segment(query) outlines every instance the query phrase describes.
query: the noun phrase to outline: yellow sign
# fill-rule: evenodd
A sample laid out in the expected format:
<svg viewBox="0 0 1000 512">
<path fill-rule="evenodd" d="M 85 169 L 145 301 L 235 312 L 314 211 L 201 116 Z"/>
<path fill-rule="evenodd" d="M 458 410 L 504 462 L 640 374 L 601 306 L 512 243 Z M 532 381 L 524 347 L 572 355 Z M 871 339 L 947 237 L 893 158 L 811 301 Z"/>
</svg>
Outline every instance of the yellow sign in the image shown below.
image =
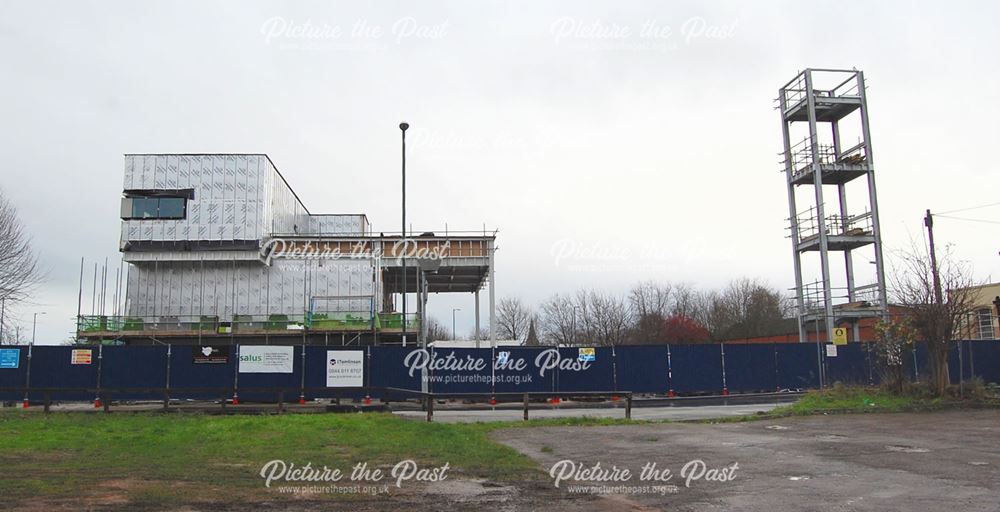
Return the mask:
<svg viewBox="0 0 1000 512">
<path fill-rule="evenodd" d="M 847 328 L 833 328 L 833 341 L 834 345 L 848 345 L 847 332 Z"/>
</svg>

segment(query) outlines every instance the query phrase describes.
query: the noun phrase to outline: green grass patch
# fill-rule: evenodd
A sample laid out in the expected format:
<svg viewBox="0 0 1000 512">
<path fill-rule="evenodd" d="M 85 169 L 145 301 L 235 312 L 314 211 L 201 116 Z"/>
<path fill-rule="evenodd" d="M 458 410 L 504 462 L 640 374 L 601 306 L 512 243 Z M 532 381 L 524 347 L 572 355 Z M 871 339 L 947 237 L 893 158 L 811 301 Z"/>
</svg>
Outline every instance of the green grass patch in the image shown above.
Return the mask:
<svg viewBox="0 0 1000 512">
<path fill-rule="evenodd" d="M 444 424 L 405 420 L 390 414 L 310 414 L 214 416 L 210 415 L 138 413 L 132 414 L 56 413 L 48 415 L 7 411 L 0 413 L 0 459 L 5 477 L 0 480 L 0 494 L 16 502 L 38 496 L 57 499 L 101 493 L 128 497 L 129 503 L 166 503 L 175 504 L 240 500 L 240 495 L 251 501 L 265 492 L 259 471 L 265 463 L 276 458 L 299 465 L 327 466 L 349 472 L 354 463 L 367 462 L 369 467 L 384 466 L 385 470 L 402 460 L 413 459 L 423 468 L 450 463 L 449 474 L 505 481 L 542 478 L 536 463 L 512 449 L 494 442 L 489 435 L 491 431 L 511 424 Z M 318 499 L 346 499 L 341 494 Z"/>
<path fill-rule="evenodd" d="M 929 411 L 960 407 L 996 407 L 996 403 L 979 398 L 961 400 L 953 397 L 931 397 L 921 393 L 905 394 L 894 394 L 878 388 L 862 387 L 837 387 L 829 389 L 809 391 L 794 403 L 777 407 L 764 414 L 704 420 L 708 423 L 718 423 L 739 422 L 795 416 L 804 416 L 822 414 L 883 413 Z"/>
<path fill-rule="evenodd" d="M 897 412 L 919 408 L 940 405 L 942 399 L 929 399 L 903 395 L 892 394 L 878 389 L 849 387 L 849 388 L 807 392 L 799 401 L 792 404 L 776 408 L 771 412 L 776 415 L 806 415 L 827 412 Z"/>
</svg>

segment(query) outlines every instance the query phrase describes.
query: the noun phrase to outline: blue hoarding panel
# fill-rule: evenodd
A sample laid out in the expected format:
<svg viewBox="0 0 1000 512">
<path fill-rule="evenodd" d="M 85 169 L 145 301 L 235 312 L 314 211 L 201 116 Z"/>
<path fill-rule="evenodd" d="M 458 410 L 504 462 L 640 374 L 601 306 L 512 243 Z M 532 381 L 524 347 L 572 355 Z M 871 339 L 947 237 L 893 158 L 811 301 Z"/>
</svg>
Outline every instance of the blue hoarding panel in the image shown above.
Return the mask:
<svg viewBox="0 0 1000 512">
<path fill-rule="evenodd" d="M 196 362 L 196 354 L 202 351 L 203 347 L 195 346 L 171 346 L 170 378 L 171 396 L 180 399 L 222 399 L 221 393 L 210 393 L 183 391 L 183 388 L 233 388 L 236 365 L 236 346 L 216 346 L 212 345 L 223 353 L 213 362 Z"/>
<path fill-rule="evenodd" d="M 827 381 L 831 384 L 838 382 L 848 385 L 869 385 L 870 382 L 868 344 L 855 343 L 837 346 L 837 357 L 826 357 Z"/>
<path fill-rule="evenodd" d="M 0 358 L 7 363 L 0 366 L 0 388 L 19 388 L 25 386 L 26 370 L 27 347 L 7 347 L 0 350 Z M 23 394 L 14 392 L 0 392 L 0 400 L 9 401 L 18 401 L 23 399 Z"/>
<path fill-rule="evenodd" d="M 970 371 L 969 373 L 982 378 L 985 383 L 1000 383 L 1000 343 L 989 341 L 972 341 L 968 343 L 968 348 Z"/>
<path fill-rule="evenodd" d="M 726 383 L 729 391 L 746 393 L 775 391 L 778 385 L 775 359 L 776 346 L 772 344 L 747 344 L 737 345 L 725 345 L 726 365 Z"/>
<path fill-rule="evenodd" d="M 617 372 L 619 389 L 640 393 L 650 393 L 665 394 L 669 389 L 667 375 L 667 351 L 665 346 L 630 346 L 626 347 L 619 347 L 617 351 Z"/>
<path fill-rule="evenodd" d="M 30 388 L 97 388 L 98 368 L 100 364 L 100 346 L 74 347 L 52 346 L 36 346 L 32 349 Z M 53 400 L 93 400 L 96 396 L 96 392 L 56 392 L 51 395 Z M 40 394 L 31 394 L 32 401 L 42 399 Z"/>
<path fill-rule="evenodd" d="M 670 345 L 670 352 L 673 374 L 672 384 L 675 391 L 679 393 L 720 393 L 723 387 L 722 376 L 722 354 L 719 344 L 701 344 L 697 345 Z"/>
<path fill-rule="evenodd" d="M 101 377 L 101 388 L 163 388 L 166 384 L 167 347 L 161 346 L 138 346 L 134 347 L 120 346 L 105 346 L 103 350 L 103 359 Z M 162 399 L 163 395 L 159 393 L 129 393 L 112 393 L 111 398 L 117 400 L 141 400 Z"/>
<path fill-rule="evenodd" d="M 817 353 L 819 349 L 815 343 L 791 343 L 777 345 L 777 360 L 779 383 L 780 389 L 803 389 L 819 387 L 819 370 L 817 358 Z"/>
</svg>

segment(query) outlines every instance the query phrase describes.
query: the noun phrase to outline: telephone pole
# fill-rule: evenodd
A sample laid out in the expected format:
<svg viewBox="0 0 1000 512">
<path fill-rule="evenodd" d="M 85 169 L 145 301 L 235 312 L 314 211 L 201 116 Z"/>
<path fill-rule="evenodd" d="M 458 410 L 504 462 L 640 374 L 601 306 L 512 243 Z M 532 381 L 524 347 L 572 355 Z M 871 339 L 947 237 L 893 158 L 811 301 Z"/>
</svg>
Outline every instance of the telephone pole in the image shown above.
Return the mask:
<svg viewBox="0 0 1000 512">
<path fill-rule="evenodd" d="M 943 310 L 943 295 L 937 261 L 933 235 L 933 217 L 929 209 L 927 209 L 925 215 L 924 223 L 927 228 L 932 275 L 936 308 L 936 315 L 945 314 Z M 964 398 L 964 377 L 963 344 L 961 338 L 958 342 L 959 389 L 960 398 Z M 945 333 L 937 333 L 942 336 Z"/>
<path fill-rule="evenodd" d="M 927 228 L 928 233 L 930 260 L 932 268 L 932 275 L 934 290 L 935 301 L 939 307 L 943 302 L 943 297 L 937 263 L 933 232 L 933 216 L 928 208 L 923 222 Z"/>
</svg>

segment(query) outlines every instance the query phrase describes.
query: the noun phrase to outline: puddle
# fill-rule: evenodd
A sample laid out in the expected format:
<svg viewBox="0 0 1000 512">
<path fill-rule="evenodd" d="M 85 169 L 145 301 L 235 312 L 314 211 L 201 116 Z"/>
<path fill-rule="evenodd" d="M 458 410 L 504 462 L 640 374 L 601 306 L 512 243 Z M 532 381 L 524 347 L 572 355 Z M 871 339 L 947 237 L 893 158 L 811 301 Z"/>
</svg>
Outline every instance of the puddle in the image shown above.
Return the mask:
<svg viewBox="0 0 1000 512">
<path fill-rule="evenodd" d="M 816 435 L 816 439 L 824 441 L 836 442 L 841 441 L 847 439 L 847 436 L 840 435 L 834 434 L 826 434 L 822 435 Z"/>
<path fill-rule="evenodd" d="M 909 446 L 897 445 L 887 445 L 885 450 L 904 453 L 927 453 L 931 450 L 925 448 L 921 448 Z"/>
<path fill-rule="evenodd" d="M 775 430 L 788 430 L 791 428 L 790 427 L 778 425 L 770 425 L 765 427 L 766 429 Z"/>
<path fill-rule="evenodd" d="M 989 463 L 984 461 L 970 461 L 969 464 L 975 466 L 984 466 L 989 465 Z"/>
<path fill-rule="evenodd" d="M 801 481 L 808 480 L 811 478 L 808 476 L 789 476 L 788 479 L 792 481 Z"/>
</svg>

